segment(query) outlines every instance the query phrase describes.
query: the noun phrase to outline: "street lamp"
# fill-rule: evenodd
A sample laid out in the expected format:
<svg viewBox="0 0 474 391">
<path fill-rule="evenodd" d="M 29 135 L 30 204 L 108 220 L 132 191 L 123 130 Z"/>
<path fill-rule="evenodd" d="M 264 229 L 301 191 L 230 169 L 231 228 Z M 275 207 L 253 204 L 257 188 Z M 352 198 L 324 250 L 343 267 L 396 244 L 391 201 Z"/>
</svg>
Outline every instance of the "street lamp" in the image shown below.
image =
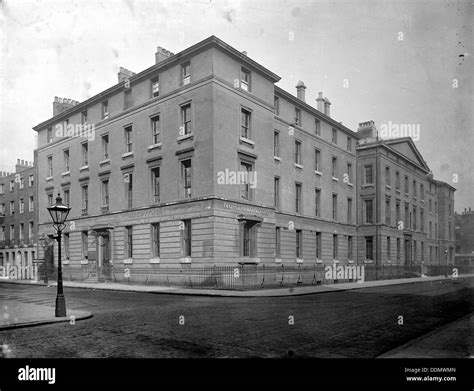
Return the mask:
<svg viewBox="0 0 474 391">
<path fill-rule="evenodd" d="M 62 203 L 62 199 L 58 193 L 55 204 L 47 208 L 50 214 L 53 221 L 53 226 L 56 230 L 57 234 L 56 238 L 58 242 L 58 269 L 57 292 L 55 312 L 55 317 L 66 317 L 66 305 L 64 296 L 63 291 L 62 270 L 61 251 L 61 239 L 62 231 L 65 227 L 65 222 L 69 213 L 71 208 L 68 207 Z"/>
<path fill-rule="evenodd" d="M 48 273 L 47 269 L 46 250 L 48 244 L 46 240 L 46 235 L 43 233 L 38 239 L 42 248 L 43 248 L 44 260 L 44 282 L 47 286 L 48 284 Z"/>
</svg>

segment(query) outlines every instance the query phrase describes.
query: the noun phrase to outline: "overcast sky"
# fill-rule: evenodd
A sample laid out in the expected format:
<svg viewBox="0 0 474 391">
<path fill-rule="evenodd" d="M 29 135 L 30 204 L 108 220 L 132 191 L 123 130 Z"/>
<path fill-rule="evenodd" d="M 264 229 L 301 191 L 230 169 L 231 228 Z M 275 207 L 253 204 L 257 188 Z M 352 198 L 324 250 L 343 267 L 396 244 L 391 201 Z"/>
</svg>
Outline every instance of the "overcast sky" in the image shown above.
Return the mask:
<svg viewBox="0 0 474 391">
<path fill-rule="evenodd" d="M 279 86 L 295 95 L 295 84 L 301 79 L 307 86 L 306 101 L 313 105 L 320 90 L 331 100 L 331 116 L 355 131 L 359 122 L 374 120 L 379 128 L 385 124 L 412 124 L 420 127 L 420 138 L 415 143 L 437 179 L 445 181 L 457 188 L 455 206 L 457 212 L 474 204 L 474 154 L 472 53 L 473 47 L 473 7 L 469 1 L 409 1 L 215 1 L 26 1 L 0 0 L 0 170 L 12 171 L 17 158 L 32 160 L 36 134 L 31 128 L 52 116 L 52 102 L 55 95 L 82 101 L 115 84 L 120 65 L 137 73 L 154 64 L 155 47 L 160 46 L 176 53 L 213 34 L 282 77 Z"/>
</svg>

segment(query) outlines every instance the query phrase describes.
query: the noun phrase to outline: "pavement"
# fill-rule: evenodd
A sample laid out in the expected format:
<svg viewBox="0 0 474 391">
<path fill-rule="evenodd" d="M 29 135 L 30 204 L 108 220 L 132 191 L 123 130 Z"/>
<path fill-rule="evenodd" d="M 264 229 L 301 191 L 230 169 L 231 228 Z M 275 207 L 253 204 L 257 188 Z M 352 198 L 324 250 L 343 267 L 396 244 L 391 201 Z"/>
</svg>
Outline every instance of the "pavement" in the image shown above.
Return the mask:
<svg viewBox="0 0 474 391">
<path fill-rule="evenodd" d="M 2 315 L 0 318 L 0 331 L 5 330 L 33 326 L 64 322 L 74 322 L 92 317 L 91 313 L 86 311 L 72 310 L 66 310 L 67 317 L 55 317 L 55 307 L 28 303 L 23 303 L 4 301 L 2 304 Z"/>
<path fill-rule="evenodd" d="M 205 289 L 184 287 L 139 285 L 115 283 L 111 282 L 102 283 L 98 282 L 88 282 L 64 281 L 62 286 L 66 287 L 102 290 L 124 291 L 135 292 L 158 293 L 186 295 L 233 297 L 279 297 L 303 295 L 360 289 L 374 287 L 446 280 L 452 278 L 443 276 L 431 276 L 425 277 L 396 279 L 333 284 L 329 285 L 317 285 L 281 288 L 250 290 L 238 290 L 216 289 L 211 288 Z M 32 281 L 4 279 L 0 279 L 0 282 L 10 283 L 44 285 L 42 281 Z M 464 274 L 457 278 L 465 278 L 474 277 L 474 274 Z M 48 286 L 56 286 L 56 283 L 52 283 Z"/>
<path fill-rule="evenodd" d="M 474 315 L 472 313 L 441 328 L 432 331 L 401 346 L 382 354 L 377 358 L 474 358 Z"/>
</svg>

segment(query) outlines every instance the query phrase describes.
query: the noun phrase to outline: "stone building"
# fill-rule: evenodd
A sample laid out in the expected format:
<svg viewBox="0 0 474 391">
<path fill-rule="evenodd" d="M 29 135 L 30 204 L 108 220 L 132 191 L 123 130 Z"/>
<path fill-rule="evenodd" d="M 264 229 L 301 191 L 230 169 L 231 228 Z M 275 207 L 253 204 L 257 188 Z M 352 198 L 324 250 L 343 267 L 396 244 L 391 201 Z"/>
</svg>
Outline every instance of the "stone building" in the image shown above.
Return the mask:
<svg viewBox="0 0 474 391">
<path fill-rule="evenodd" d="M 474 212 L 469 207 L 469 210 L 465 209 L 461 214 L 455 213 L 455 265 L 461 265 L 474 266 Z"/>
<path fill-rule="evenodd" d="M 18 159 L 16 164 L 14 173 L 0 172 L 0 265 L 6 266 L 8 264 L 23 267 L 33 265 L 33 261 L 36 257 L 37 233 L 37 185 L 36 168 L 33 162 Z"/>
<path fill-rule="evenodd" d="M 429 219 L 436 220 L 434 210 L 430 216 L 426 203 L 437 196 L 431 190 L 428 168 L 410 140 L 370 143 L 362 132 L 354 132 L 331 117 L 329 99 L 320 92 L 315 108 L 305 100 L 306 87 L 301 80 L 296 86 L 296 96 L 275 85 L 281 78 L 237 49 L 212 36 L 176 54 L 158 47 L 153 66 L 137 74 L 121 67 L 117 84 L 83 102 L 55 98 L 53 116 L 33 128 L 38 134 L 39 232 L 52 234 L 46 207 L 53 202 L 58 191 L 72 208 L 64 239 L 66 264 L 106 267 L 111 264 L 144 269 L 172 265 L 185 268 L 209 265 L 266 264 L 360 263 L 366 260 L 366 237 L 375 235 L 369 225 L 356 223 L 362 218 L 361 204 L 374 188 L 362 187 L 359 193 L 359 178 L 365 178 L 364 166 L 381 154 L 380 161 L 395 166 L 424 186 L 426 198 L 414 201 L 413 194 L 400 193 L 401 208 L 417 206 L 416 216 L 423 209 L 427 227 Z M 389 259 L 396 261 L 396 237 L 404 247 L 407 234 L 417 252 L 413 259 L 400 253 L 400 263 L 425 260 L 437 241 L 416 229 L 396 230 L 394 215 L 389 225 L 380 229 L 379 237 L 394 236 Z M 373 216 L 383 216 L 385 204 L 379 200 Z M 395 211 L 396 188 L 393 184 L 391 209 Z M 380 255 L 385 247 L 374 245 Z M 381 198 L 385 183 L 378 193 Z"/>
</svg>

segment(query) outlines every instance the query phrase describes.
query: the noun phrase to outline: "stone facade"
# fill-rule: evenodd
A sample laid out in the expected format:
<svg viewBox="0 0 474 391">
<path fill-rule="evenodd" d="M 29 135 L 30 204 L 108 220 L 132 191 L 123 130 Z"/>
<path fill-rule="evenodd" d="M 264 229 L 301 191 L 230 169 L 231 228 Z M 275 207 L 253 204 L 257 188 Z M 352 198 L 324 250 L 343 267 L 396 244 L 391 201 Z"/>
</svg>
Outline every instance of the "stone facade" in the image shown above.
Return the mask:
<svg viewBox="0 0 474 391">
<path fill-rule="evenodd" d="M 72 265 L 127 265 L 138 268 L 155 268 L 165 264 L 186 267 L 210 265 L 264 264 L 362 263 L 366 260 L 362 238 L 374 234 L 374 227 L 359 223 L 362 217 L 361 200 L 374 193 L 375 187 L 369 189 L 360 185 L 361 167 L 379 155 L 379 166 L 390 164 L 424 184 L 428 196 L 429 170 L 410 141 L 368 144 L 365 136 L 349 129 L 331 117 L 329 100 L 319 93 L 316 109 L 305 101 L 305 84 L 298 82 L 297 97 L 276 86 L 280 77 L 215 37 L 211 37 L 175 55 L 159 47 L 155 65 L 137 74 L 131 72 L 118 84 L 85 101 L 68 108 L 34 128 L 38 134 L 39 232 L 52 235 L 47 206 L 59 192 L 72 208 L 65 234 L 65 263 Z M 429 246 L 437 246 L 436 238 L 414 229 L 409 234 L 424 246 L 425 261 L 428 261 Z M 398 230 L 392 223 L 378 227 L 380 238 L 388 235 L 402 239 L 407 232 Z M 376 186 L 380 198 L 386 196 L 385 184 Z M 396 243 L 389 257 L 379 261 L 395 260 Z M 383 205 L 375 213 L 379 221 L 384 212 Z M 398 262 L 408 264 L 403 253 Z M 376 251 L 381 254 L 385 251 L 381 243 Z M 389 192 L 394 201 L 397 196 L 394 189 Z M 421 208 L 425 200 L 417 200 L 415 204 Z M 82 123 L 87 131 L 77 132 Z M 415 203 L 409 194 L 410 207 Z M 399 197 L 405 203 L 405 193 Z"/>
</svg>

